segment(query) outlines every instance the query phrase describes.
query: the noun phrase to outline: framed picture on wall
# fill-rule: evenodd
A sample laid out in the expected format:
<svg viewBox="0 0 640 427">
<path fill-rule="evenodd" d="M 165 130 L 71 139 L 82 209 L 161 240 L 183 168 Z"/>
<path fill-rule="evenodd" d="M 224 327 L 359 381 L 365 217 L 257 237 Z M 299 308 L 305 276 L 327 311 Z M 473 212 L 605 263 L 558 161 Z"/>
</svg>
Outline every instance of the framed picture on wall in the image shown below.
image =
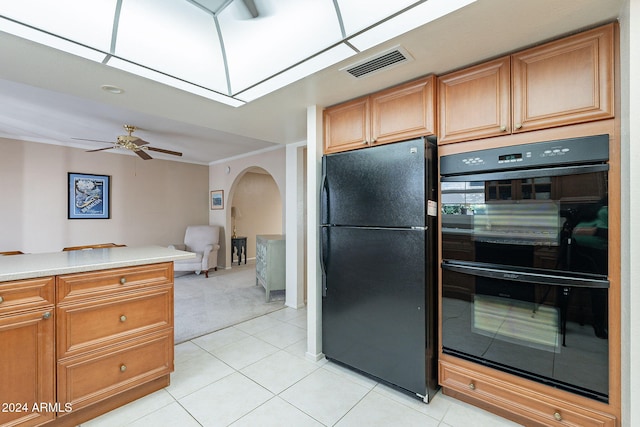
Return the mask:
<svg viewBox="0 0 640 427">
<path fill-rule="evenodd" d="M 68 172 L 68 219 L 110 219 L 110 176 L 106 175 L 99 175 Z"/>
<path fill-rule="evenodd" d="M 214 190 L 216 191 L 211 191 L 211 209 L 214 210 L 220 210 L 224 209 L 224 198 L 223 194 L 224 194 L 223 190 Z"/>
</svg>

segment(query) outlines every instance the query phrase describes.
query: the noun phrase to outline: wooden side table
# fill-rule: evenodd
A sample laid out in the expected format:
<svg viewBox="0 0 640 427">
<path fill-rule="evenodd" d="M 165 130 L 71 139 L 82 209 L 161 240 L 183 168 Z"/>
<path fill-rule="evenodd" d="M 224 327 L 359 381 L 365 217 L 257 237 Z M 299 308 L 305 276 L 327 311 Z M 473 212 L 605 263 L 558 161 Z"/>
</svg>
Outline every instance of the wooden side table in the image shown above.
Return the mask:
<svg viewBox="0 0 640 427">
<path fill-rule="evenodd" d="M 238 265 L 242 264 L 241 263 L 243 253 L 244 255 L 244 264 L 246 264 L 246 255 L 247 237 L 236 236 L 238 237 L 232 237 L 231 245 L 231 261 L 233 265 L 234 252 L 238 257 Z"/>
</svg>

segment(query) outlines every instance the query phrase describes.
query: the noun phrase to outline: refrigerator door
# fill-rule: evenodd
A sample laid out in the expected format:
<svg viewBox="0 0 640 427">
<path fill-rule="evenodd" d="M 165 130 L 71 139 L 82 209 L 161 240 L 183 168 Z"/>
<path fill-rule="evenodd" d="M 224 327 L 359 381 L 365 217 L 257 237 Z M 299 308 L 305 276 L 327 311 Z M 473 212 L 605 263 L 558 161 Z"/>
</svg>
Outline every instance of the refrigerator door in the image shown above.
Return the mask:
<svg viewBox="0 0 640 427">
<path fill-rule="evenodd" d="M 323 322 L 323 351 L 328 358 L 342 363 L 417 394 L 425 396 L 427 362 L 426 317 L 430 315 L 426 301 L 425 243 L 426 231 L 414 229 L 379 229 L 348 227 L 322 227 L 323 260 L 326 287 L 322 310 Z"/>
<path fill-rule="evenodd" d="M 359 150 L 323 156 L 322 204 L 321 224 L 358 226 L 399 227 L 425 226 L 425 142 L 422 138 L 408 141 Z"/>
</svg>

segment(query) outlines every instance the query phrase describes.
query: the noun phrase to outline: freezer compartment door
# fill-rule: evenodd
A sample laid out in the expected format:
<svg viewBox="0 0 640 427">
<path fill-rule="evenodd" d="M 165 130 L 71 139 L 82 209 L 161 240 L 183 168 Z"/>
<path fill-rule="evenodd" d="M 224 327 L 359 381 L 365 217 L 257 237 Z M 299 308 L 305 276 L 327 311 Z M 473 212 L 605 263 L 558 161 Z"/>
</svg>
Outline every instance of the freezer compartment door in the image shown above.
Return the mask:
<svg viewBox="0 0 640 427">
<path fill-rule="evenodd" d="M 400 143 L 384 145 L 372 148 L 323 156 L 323 176 L 321 192 L 322 217 L 321 222 L 325 224 L 360 226 L 399 227 L 425 226 L 425 142 L 422 138 Z"/>
<path fill-rule="evenodd" d="M 426 325 L 425 250 L 425 230 L 394 230 L 336 227 L 323 227 L 325 290 L 322 309 L 323 351 L 328 358 L 345 364 L 412 392 L 424 395 L 426 387 Z"/>
</svg>

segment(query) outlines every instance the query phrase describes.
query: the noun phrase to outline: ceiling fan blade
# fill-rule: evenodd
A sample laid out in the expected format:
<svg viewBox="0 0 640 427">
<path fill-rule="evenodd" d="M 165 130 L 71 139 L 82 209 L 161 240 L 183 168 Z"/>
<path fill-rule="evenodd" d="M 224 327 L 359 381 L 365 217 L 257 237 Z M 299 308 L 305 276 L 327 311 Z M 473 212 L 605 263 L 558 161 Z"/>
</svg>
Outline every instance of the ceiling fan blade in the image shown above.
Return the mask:
<svg viewBox="0 0 640 427">
<path fill-rule="evenodd" d="M 96 140 L 92 139 L 76 138 L 73 137 L 70 139 L 84 141 L 97 142 L 113 144 L 113 141 Z"/>
<path fill-rule="evenodd" d="M 158 148 L 152 147 L 150 146 L 145 148 L 152 151 L 178 156 L 182 156 L 182 153 L 174 151 Z"/>
<path fill-rule="evenodd" d="M 96 149 L 90 150 L 85 151 L 87 152 L 94 152 L 107 150 L 115 148 L 114 146 L 110 146 L 110 147 Z"/>
<path fill-rule="evenodd" d="M 152 159 L 152 157 L 144 151 L 142 150 L 135 150 L 134 152 L 140 157 L 144 160 L 148 160 Z"/>
<path fill-rule="evenodd" d="M 134 140 L 133 143 L 139 146 L 144 145 L 150 144 L 148 142 L 141 139 L 142 138 L 138 138 Z"/>
</svg>

